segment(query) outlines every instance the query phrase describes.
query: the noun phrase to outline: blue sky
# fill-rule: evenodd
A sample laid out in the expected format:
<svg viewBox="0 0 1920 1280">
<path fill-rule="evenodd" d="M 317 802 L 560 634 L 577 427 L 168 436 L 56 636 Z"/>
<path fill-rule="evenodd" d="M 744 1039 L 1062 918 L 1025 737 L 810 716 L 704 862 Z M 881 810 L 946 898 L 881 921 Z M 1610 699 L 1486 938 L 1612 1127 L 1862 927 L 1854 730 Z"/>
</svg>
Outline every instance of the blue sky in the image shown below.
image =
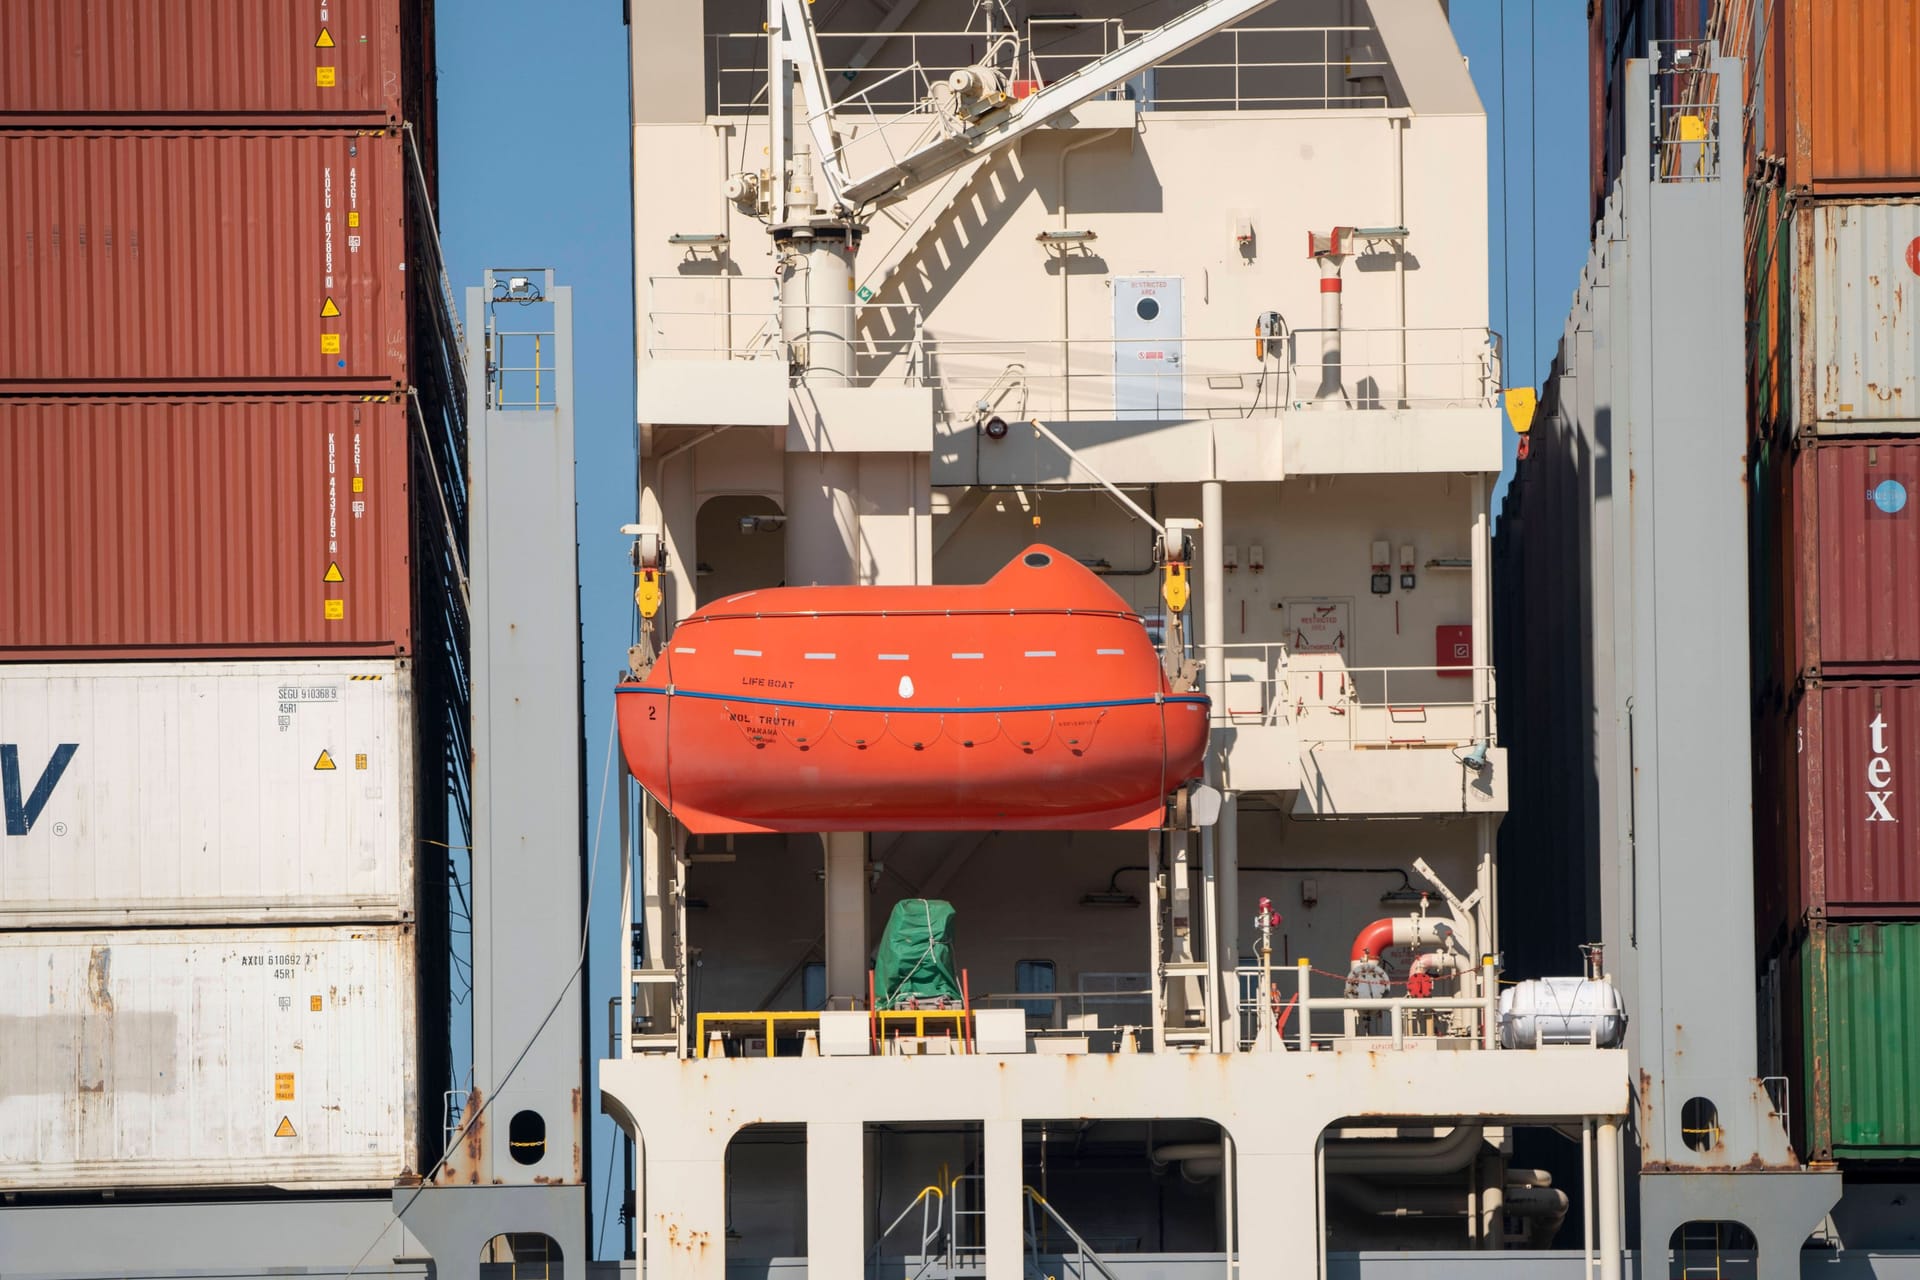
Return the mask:
<svg viewBox="0 0 1920 1280">
<path fill-rule="evenodd" d="M 631 578 L 618 528 L 633 518 L 634 486 L 630 200 L 625 37 L 618 0 L 461 0 L 438 10 L 442 234 L 456 289 L 478 284 L 488 265 L 549 264 L 575 291 L 575 393 L 585 662 L 590 826 L 600 799 L 615 676 L 625 660 Z M 1508 384 L 1538 383 L 1552 355 L 1588 243 L 1584 6 L 1567 0 L 1452 0 L 1452 21 L 1489 116 L 1492 326 L 1506 335 Z M 592 922 L 589 1057 L 603 1053 L 606 1001 L 618 990 L 618 848 L 609 803 Z M 596 1111 L 593 1141 L 596 1257 L 617 1257 L 621 1238 L 616 1215 L 623 1187 L 605 1178 L 618 1130 Z M 1503 15 L 1506 122 L 1505 201 L 1502 197 Z"/>
</svg>

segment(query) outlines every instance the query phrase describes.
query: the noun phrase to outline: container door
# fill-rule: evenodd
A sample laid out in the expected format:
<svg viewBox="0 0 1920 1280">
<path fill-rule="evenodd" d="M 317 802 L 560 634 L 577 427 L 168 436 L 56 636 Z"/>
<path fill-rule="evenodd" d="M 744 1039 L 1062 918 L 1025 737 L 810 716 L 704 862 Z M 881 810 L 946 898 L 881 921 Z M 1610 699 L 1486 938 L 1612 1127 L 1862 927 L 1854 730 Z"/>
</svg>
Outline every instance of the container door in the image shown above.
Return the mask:
<svg viewBox="0 0 1920 1280">
<path fill-rule="evenodd" d="M 1183 415 L 1182 280 L 1163 276 L 1117 277 L 1114 282 L 1115 417 L 1124 420 L 1177 419 Z"/>
</svg>

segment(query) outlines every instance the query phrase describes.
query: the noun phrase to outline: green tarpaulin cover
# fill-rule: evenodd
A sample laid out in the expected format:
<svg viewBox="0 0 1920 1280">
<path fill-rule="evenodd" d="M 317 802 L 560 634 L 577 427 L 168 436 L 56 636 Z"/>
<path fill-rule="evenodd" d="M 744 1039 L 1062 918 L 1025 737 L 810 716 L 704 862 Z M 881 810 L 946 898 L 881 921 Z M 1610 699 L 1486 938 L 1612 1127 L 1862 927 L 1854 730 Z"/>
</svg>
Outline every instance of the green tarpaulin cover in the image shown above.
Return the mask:
<svg viewBox="0 0 1920 1280">
<path fill-rule="evenodd" d="M 889 1010 L 947 1002 L 957 1008 L 962 998 L 952 951 L 954 908 L 944 900 L 906 899 L 894 905 L 875 959 L 875 996 L 878 1009 Z"/>
</svg>

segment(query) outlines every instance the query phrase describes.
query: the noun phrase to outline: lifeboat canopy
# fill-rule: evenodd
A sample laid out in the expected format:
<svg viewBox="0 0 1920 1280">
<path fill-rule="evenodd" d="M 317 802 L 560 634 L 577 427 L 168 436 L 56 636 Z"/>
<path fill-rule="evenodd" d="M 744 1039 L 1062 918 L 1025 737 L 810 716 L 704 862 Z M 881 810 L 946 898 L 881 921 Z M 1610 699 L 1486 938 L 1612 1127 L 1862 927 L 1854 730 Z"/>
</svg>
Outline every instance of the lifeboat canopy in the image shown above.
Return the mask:
<svg viewBox="0 0 1920 1280">
<path fill-rule="evenodd" d="M 740 593 L 708 604 L 680 622 L 650 672 L 617 688 L 620 737 L 629 768 L 653 797 L 694 833 L 907 830 L 1114 830 L 1158 827 L 1168 794 L 1201 774 L 1210 710 L 1205 694 L 1172 690 L 1141 618 L 1093 572 L 1051 547 L 1034 544 L 983 584 L 953 586 L 785 587 Z"/>
</svg>

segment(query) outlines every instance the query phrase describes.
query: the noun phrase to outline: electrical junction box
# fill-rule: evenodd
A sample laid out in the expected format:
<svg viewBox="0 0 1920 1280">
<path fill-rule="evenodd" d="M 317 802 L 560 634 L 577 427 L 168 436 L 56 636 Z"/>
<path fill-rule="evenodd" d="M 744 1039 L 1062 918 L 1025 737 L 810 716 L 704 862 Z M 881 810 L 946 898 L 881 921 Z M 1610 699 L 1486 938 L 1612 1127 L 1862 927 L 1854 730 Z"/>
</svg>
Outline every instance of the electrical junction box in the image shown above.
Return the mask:
<svg viewBox="0 0 1920 1280">
<path fill-rule="evenodd" d="M 1470 625 L 1441 625 L 1436 627 L 1435 665 L 1439 669 L 1436 674 L 1443 677 L 1463 678 L 1471 676 L 1472 660 L 1472 629 Z"/>
</svg>

